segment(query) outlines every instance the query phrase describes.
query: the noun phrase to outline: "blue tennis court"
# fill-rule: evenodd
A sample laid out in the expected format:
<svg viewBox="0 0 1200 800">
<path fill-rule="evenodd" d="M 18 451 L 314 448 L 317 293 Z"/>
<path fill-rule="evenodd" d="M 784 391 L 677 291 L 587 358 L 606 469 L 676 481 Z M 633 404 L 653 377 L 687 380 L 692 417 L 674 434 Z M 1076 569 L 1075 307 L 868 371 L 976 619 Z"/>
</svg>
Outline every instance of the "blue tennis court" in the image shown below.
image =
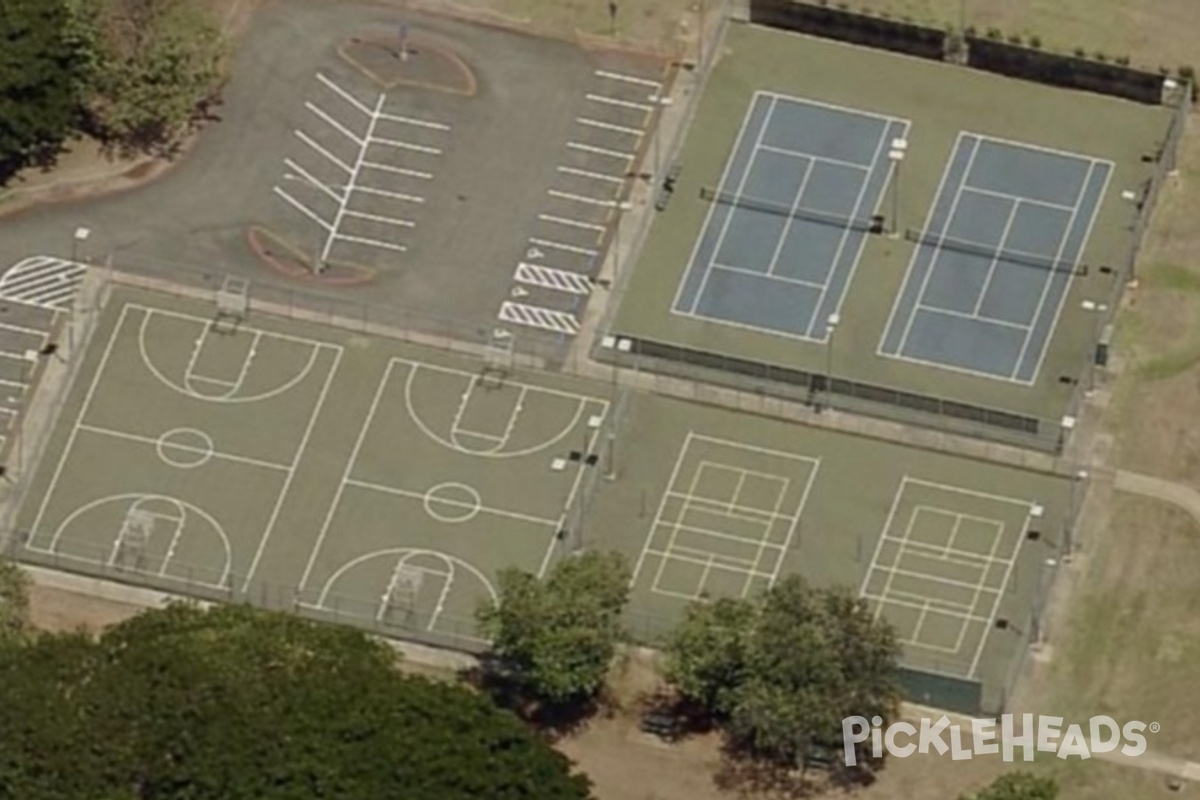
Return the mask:
<svg viewBox="0 0 1200 800">
<path fill-rule="evenodd" d="M 894 305 L 879 348 L 882 355 L 1024 384 L 1034 384 L 1074 276 L 1082 271 L 1080 262 L 1113 168 L 1110 162 L 964 132 L 960 134 L 923 232 L 911 237 L 918 242 L 901 290 Z"/>
<path fill-rule="evenodd" d="M 827 338 L 825 321 L 839 309 L 889 181 L 891 165 L 888 154 L 892 141 L 906 137 L 908 121 L 760 91 L 754 95 L 720 182 L 710 197 L 712 205 L 673 303 L 673 313 L 820 342 Z"/>
</svg>

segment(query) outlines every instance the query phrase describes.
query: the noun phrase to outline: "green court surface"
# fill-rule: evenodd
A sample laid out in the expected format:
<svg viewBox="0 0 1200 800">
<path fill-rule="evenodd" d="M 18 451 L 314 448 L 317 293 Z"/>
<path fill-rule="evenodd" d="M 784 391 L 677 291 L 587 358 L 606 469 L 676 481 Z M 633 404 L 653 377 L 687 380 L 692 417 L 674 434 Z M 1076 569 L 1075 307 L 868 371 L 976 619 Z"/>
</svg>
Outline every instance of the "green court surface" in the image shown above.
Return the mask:
<svg viewBox="0 0 1200 800">
<path fill-rule="evenodd" d="M 635 568 L 629 626 L 639 640 L 657 641 L 692 599 L 756 593 L 796 571 L 820 585 L 847 585 L 897 626 L 910 666 L 984 683 L 999 682 L 1022 647 L 1044 561 L 1058 551 L 1071 502 L 1068 483 L 1043 475 L 650 395 L 613 396 L 610 384 L 518 371 L 496 374 L 483 361 L 257 313 L 232 331 L 212 325 L 213 305 L 122 288 L 113 290 L 18 516 L 22 559 L 211 599 L 245 601 L 359 625 L 388 634 L 469 649 L 481 648 L 472 610 L 494 596 L 496 571 L 511 565 L 537 574 L 580 548 L 618 549 Z"/>
<path fill-rule="evenodd" d="M 1067 411 L 1090 348 L 1101 331 L 1097 305 L 1106 303 L 1118 277 L 1101 267 L 1122 267 L 1131 245 L 1130 227 L 1137 210 L 1121 193 L 1140 189 L 1155 169 L 1141 158 L 1157 149 L 1166 134 L 1172 111 L 1079 92 L 1072 92 L 953 66 L 750 25 L 731 26 L 682 150 L 678 186 L 651 229 L 612 326 L 612 333 L 700 353 L 688 361 L 718 368 L 722 357 L 822 376 L 828 373 L 839 379 L 1057 422 Z M 827 346 L 824 315 L 811 338 L 676 310 L 677 293 L 714 203 L 699 196 L 702 188 L 718 186 L 757 91 L 908 122 L 907 145 L 899 175 L 889 179 L 877 209 L 899 230 L 923 228 L 961 132 L 1112 162 L 1114 167 L 1082 256 L 1089 272 L 1072 277 L 1060 310 L 1045 317 L 1056 322 L 1033 383 L 1012 381 L 930 363 L 879 355 L 883 336 L 916 246 L 902 236 L 869 235 L 839 308 L 835 335 Z"/>
</svg>

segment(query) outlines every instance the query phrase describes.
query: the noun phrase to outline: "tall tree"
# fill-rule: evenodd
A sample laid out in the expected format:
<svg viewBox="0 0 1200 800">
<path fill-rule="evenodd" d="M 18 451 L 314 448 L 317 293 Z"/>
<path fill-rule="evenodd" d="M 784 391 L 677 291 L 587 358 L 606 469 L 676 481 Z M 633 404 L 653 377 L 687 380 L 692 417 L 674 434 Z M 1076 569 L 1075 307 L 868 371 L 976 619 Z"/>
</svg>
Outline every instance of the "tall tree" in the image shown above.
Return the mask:
<svg viewBox="0 0 1200 800">
<path fill-rule="evenodd" d="M 1019 771 L 1000 776 L 992 784 L 977 792 L 962 795 L 959 800 L 1055 800 L 1058 794 L 1058 786 L 1053 778 L 1035 776 L 1027 772 Z"/>
<path fill-rule="evenodd" d="M 29 583 L 27 574 L 13 562 L 0 560 L 0 644 L 18 640 L 27 634 L 29 623 L 29 602 L 28 589 Z"/>
<path fill-rule="evenodd" d="M 221 67 L 226 46 L 209 4 L 191 0 L 91 0 L 86 7 L 87 24 L 91 33 L 95 65 L 89 84 L 86 105 L 90 130 L 101 138 L 135 148 L 168 148 L 218 95 L 223 77 Z"/>
<path fill-rule="evenodd" d="M 0 21 L 0 183 L 21 167 L 51 158 L 75 130 L 80 117 L 81 87 L 86 59 L 73 33 L 76 29 L 67 0 L 4 0 Z"/>
<path fill-rule="evenodd" d="M 864 603 L 839 590 L 814 590 L 798 576 L 791 576 L 756 598 L 694 605 L 668 645 L 668 675 L 684 697 L 704 707 L 722 724 L 739 750 L 784 767 L 801 763 L 814 745 L 840 744 L 842 719 L 853 715 L 894 717 L 900 701 L 895 669 L 900 650 L 890 626 L 877 621 Z"/>
<path fill-rule="evenodd" d="M 319 626 L 295 618 L 235 607 L 205 612 L 189 605 L 149 612 L 109 630 L 96 642 L 80 636 L 42 636 L 16 647 L 0 648 L 0 773 L 0 799 L 9 800 L 136 798 L 143 800 L 307 800 L 317 797 L 363 800 L 385 797 L 425 800 L 467 798 L 583 800 L 589 797 L 588 779 L 571 771 L 570 763 L 511 715 L 462 687 L 402 676 L 389 649 L 350 629 Z"/>
<path fill-rule="evenodd" d="M 499 574 L 499 603 L 480 606 L 477 614 L 482 626 L 493 640 L 492 652 L 505 675 L 531 698 L 553 705 L 581 704 L 593 698 L 602 688 L 622 631 L 620 616 L 628 598 L 629 567 L 621 554 L 589 552 L 561 561 L 545 580 L 513 568 Z"/>
</svg>

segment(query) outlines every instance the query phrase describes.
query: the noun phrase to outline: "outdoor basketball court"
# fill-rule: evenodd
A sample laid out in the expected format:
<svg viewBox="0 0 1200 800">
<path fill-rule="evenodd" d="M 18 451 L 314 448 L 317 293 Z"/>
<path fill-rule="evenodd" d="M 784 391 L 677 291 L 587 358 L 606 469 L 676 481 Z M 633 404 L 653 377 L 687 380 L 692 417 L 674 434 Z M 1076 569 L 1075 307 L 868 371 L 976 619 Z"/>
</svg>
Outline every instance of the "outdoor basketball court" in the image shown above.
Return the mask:
<svg viewBox="0 0 1200 800">
<path fill-rule="evenodd" d="M 673 305 L 673 312 L 818 341 L 827 339 L 825 320 L 837 312 L 857 266 L 874 215 L 878 214 L 894 163 L 887 157 L 896 142 L 903 141 L 909 127 L 907 121 L 759 90 L 755 93 L 739 132 Z"/>
<path fill-rule="evenodd" d="M 597 446 L 609 403 L 565 382 L 526 383 L 510 375 L 502 350 L 486 360 L 456 360 L 322 328 L 270 319 L 214 318 L 212 306 L 121 289 L 108 307 L 20 518 L 27 557 L 184 593 L 310 610 L 395 632 L 472 641 L 476 604 L 495 595 L 495 571 L 511 565 L 541 574 L 563 551 L 568 514 L 581 502 L 586 478 L 602 466 Z"/>
<path fill-rule="evenodd" d="M 1112 173 L 1112 163 L 1084 156 L 963 132 L 956 142 L 923 232 L 914 236 L 918 243 L 879 349 L 884 355 L 1026 384 L 1034 383 Z"/>
</svg>

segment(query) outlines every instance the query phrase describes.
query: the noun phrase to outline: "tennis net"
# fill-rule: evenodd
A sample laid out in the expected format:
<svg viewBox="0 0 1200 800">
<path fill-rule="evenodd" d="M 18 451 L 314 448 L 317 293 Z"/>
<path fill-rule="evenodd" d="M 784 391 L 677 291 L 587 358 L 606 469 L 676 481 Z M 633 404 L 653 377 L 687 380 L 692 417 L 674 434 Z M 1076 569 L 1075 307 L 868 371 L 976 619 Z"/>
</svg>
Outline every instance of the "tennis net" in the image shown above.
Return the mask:
<svg viewBox="0 0 1200 800">
<path fill-rule="evenodd" d="M 1087 274 L 1087 266 L 1082 264 L 1077 265 L 1065 260 L 1008 249 L 1003 249 L 966 240 L 926 233 L 915 229 L 906 229 L 905 238 L 915 243 L 945 250 L 954 251 L 1045 270 L 1072 273 L 1082 275 Z"/>
<path fill-rule="evenodd" d="M 702 187 L 699 194 L 702 199 L 733 206 L 816 222 L 840 228 L 872 233 L 880 233 L 883 229 L 883 218 L 879 216 L 865 219 L 846 218 L 831 213 L 784 204 L 726 192 L 719 192 L 709 187 Z"/>
</svg>

